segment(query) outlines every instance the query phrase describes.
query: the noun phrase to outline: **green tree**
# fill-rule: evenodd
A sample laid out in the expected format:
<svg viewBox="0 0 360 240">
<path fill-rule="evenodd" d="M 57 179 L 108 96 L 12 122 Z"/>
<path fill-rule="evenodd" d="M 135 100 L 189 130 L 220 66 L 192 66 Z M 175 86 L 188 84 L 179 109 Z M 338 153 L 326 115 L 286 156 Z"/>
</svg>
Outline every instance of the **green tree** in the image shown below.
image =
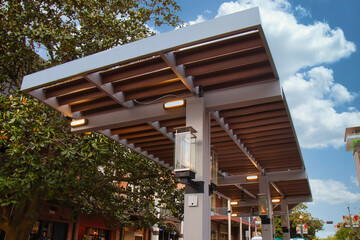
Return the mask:
<svg viewBox="0 0 360 240">
<path fill-rule="evenodd" d="M 159 205 L 168 209 L 178 218 L 182 218 L 182 191 L 176 188 L 177 183 L 172 172 L 149 160 L 133 153 L 111 140 L 97 133 L 71 134 L 68 119 L 36 100 L 30 99 L 20 95 L 0 98 L 1 119 L 0 146 L 0 228 L 6 231 L 7 239 L 26 240 L 45 200 L 56 200 L 73 208 L 75 212 L 81 212 L 103 216 L 106 222 L 110 223 L 115 227 L 133 226 L 137 228 L 148 227 L 156 223 L 161 223 L 164 219 L 158 218 L 154 198 L 156 194 L 160 199 Z"/>
<path fill-rule="evenodd" d="M 304 235 L 305 240 L 306 239 L 316 239 L 316 232 L 322 230 L 323 230 L 324 225 L 324 221 L 317 218 L 315 218 L 308 212 L 305 210 L 308 208 L 305 204 L 301 204 L 291 210 L 293 211 L 292 212 L 289 217 L 290 223 L 290 234 L 291 238 L 300 237 L 300 234 L 296 234 L 296 225 L 299 224 L 304 224 L 308 225 L 308 234 Z M 276 237 L 282 238 L 283 234 L 283 232 L 281 226 L 281 221 L 280 217 L 276 217 L 275 220 L 275 231 Z M 302 219 L 300 219 L 300 214 L 302 217 Z"/>
<path fill-rule="evenodd" d="M 332 240 L 345 240 L 360 239 L 360 231 L 359 229 L 355 229 L 351 230 L 351 228 L 345 228 L 343 221 L 342 223 L 338 223 L 337 226 L 339 227 L 336 232 Z"/>
<path fill-rule="evenodd" d="M 172 173 L 149 160 L 134 154 L 103 136 L 96 133 L 75 135 L 70 133 L 68 119 L 35 100 L 28 98 L 16 91 L 20 86 L 24 75 L 145 37 L 153 34 L 147 25 L 151 23 L 157 26 L 164 24 L 175 26 L 180 22 L 175 13 L 180 9 L 174 0 L 92 0 L 85 1 L 73 0 L 38 0 L 28 1 L 13 0 L 0 2 L 0 88 L 2 95 L 0 101 L 0 187 L 0 228 L 5 230 L 8 240 L 26 240 L 45 200 L 55 200 L 72 207 L 75 212 L 82 212 L 104 216 L 106 221 L 117 227 L 130 226 L 143 227 L 151 225 L 162 220 L 157 218 L 153 198 L 156 193 L 161 199 L 159 203 L 172 211 L 175 216 L 181 218 L 182 210 L 182 192 L 176 189 L 176 182 Z M 5 90 L 12 89 L 12 96 L 4 96 Z M 41 58 L 38 53 L 47 57 Z"/>
<path fill-rule="evenodd" d="M 1 83 L 11 79 L 11 83 L 19 87 L 23 76 L 39 69 L 66 62 L 142 38 L 154 34 L 149 28 L 147 24 L 158 26 L 165 24 L 176 26 L 181 22 L 175 13 L 181 9 L 174 0 L 89 0 L 85 1 L 73 0 L 21 0 L 6 0 L 0 2 L 0 62 L 1 66 L 0 71 Z M 40 61 L 36 52 L 41 52 L 43 56 L 47 55 L 47 61 Z"/>
</svg>

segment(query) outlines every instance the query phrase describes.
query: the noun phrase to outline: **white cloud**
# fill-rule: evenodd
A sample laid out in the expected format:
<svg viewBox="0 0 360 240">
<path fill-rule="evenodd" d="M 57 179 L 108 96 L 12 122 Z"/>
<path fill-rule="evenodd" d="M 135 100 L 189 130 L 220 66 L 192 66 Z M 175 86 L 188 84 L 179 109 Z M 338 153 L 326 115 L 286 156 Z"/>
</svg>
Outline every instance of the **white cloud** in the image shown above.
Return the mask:
<svg viewBox="0 0 360 240">
<path fill-rule="evenodd" d="M 178 28 L 184 27 L 195 24 L 206 21 L 206 17 L 205 19 L 204 16 L 200 14 L 200 15 L 197 16 L 196 20 L 190 20 L 190 21 L 183 24 L 179 27 L 174 28 L 176 29 L 180 29 Z M 205 14 L 207 10 L 208 11 L 207 9 L 205 12 Z"/>
<path fill-rule="evenodd" d="M 295 124 L 301 146 L 307 148 L 318 148 L 330 146 L 337 148 L 343 146 L 344 142 L 343 140 L 345 128 L 351 126 L 357 126 L 360 122 L 360 112 L 355 110 L 348 112 L 337 112 L 335 109 L 336 107 L 354 100 L 355 94 L 351 93 L 342 85 L 334 82 L 332 70 L 321 66 L 322 67 L 315 67 L 304 73 L 298 73 L 284 81 L 283 86 L 290 107 L 292 118 Z"/>
<path fill-rule="evenodd" d="M 232 2 L 225 2 L 219 7 L 217 17 L 243 10 L 252 7 L 258 6 L 260 10 L 264 31 L 266 32 L 272 54 L 281 78 L 285 79 L 301 69 L 325 63 L 331 63 L 348 56 L 355 51 L 356 47 L 353 43 L 346 40 L 343 32 L 340 28 L 332 29 L 327 23 L 319 22 L 315 22 L 309 25 L 300 24 L 294 16 L 294 12 L 306 12 L 300 5 L 296 6 L 294 11 L 291 5 L 287 0 L 239 0 Z"/>
<path fill-rule="evenodd" d="M 351 182 L 358 187 L 359 187 L 359 182 L 357 177 L 351 176 L 350 179 L 351 177 Z"/>
<path fill-rule="evenodd" d="M 331 146 L 337 148 L 342 146 L 345 127 L 360 125 L 360 112 L 352 106 L 348 106 L 357 96 L 347 90 L 345 86 L 335 82 L 332 70 L 320 65 L 327 63 L 332 63 L 349 56 L 356 50 L 355 44 L 346 40 L 343 31 L 339 28 L 331 28 L 327 23 L 314 21 L 312 24 L 306 25 L 299 23 L 295 16 L 308 17 L 312 15 L 300 5 L 294 7 L 286 0 L 240 0 L 225 2 L 219 7 L 217 17 L 258 6 L 260 10 L 263 27 L 286 94 L 301 146 L 307 148 L 319 148 Z M 339 107 L 344 107 L 349 111 L 338 112 Z"/>
<path fill-rule="evenodd" d="M 206 21 L 206 20 L 202 15 L 198 15 L 196 20 L 193 21 L 189 21 L 188 24 L 191 25 Z"/>
<path fill-rule="evenodd" d="M 300 5 L 297 5 L 295 8 L 295 13 L 296 13 L 301 17 L 310 17 L 311 15 L 311 14 L 308 10 L 304 8 Z"/>
<path fill-rule="evenodd" d="M 330 180 L 310 179 L 310 183 L 314 202 L 326 202 L 331 204 L 348 203 L 352 203 L 360 200 L 360 193 L 356 193 L 350 192 L 347 186 L 341 182 L 329 179 Z"/>
</svg>

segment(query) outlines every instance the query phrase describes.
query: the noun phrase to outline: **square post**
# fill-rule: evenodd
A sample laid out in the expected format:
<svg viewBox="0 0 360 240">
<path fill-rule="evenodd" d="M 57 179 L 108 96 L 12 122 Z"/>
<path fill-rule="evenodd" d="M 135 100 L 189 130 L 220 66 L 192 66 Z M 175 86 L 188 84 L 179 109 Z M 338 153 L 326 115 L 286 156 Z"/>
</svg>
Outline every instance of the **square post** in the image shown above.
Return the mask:
<svg viewBox="0 0 360 240">
<path fill-rule="evenodd" d="M 267 199 L 268 207 L 268 215 L 262 217 L 262 239 L 265 240 L 274 240 L 273 220 L 272 209 L 272 205 L 270 195 L 270 189 L 268 180 L 267 176 L 261 176 L 263 175 L 259 176 L 259 190 L 260 194 L 265 194 Z"/>
<path fill-rule="evenodd" d="M 281 224 L 283 232 L 283 240 L 290 240 L 290 223 L 289 218 L 288 203 L 286 199 L 282 199 L 281 202 Z"/>
<path fill-rule="evenodd" d="M 186 126 L 191 126 L 197 131 L 196 138 L 197 136 L 196 147 L 196 173 L 194 181 L 204 181 L 204 189 L 203 193 L 197 193 L 185 194 L 184 209 L 184 239 L 189 240 L 206 240 L 210 239 L 211 232 L 210 201 L 209 189 L 210 179 L 210 120 L 209 113 L 205 110 L 203 98 L 191 98 L 187 100 L 186 111 Z"/>
</svg>

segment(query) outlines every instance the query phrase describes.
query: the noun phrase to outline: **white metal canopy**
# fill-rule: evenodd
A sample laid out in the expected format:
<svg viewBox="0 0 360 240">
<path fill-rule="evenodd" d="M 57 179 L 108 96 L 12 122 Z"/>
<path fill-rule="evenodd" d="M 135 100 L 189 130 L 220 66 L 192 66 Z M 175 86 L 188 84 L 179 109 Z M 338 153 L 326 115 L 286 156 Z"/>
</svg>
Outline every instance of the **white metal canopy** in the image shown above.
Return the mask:
<svg viewBox="0 0 360 240">
<path fill-rule="evenodd" d="M 71 118 L 87 118 L 87 125 L 73 128 L 74 132 L 98 131 L 138 153 L 171 169 L 173 164 L 174 128 L 186 125 L 187 110 L 183 108 L 165 110 L 162 105 L 165 100 L 182 98 L 189 102 L 202 98 L 205 110 L 209 113 L 210 121 L 211 144 L 218 153 L 220 176 L 218 191 L 230 199 L 239 200 L 243 198 L 242 189 L 248 203 L 236 209 L 240 213 L 249 212 L 248 206 L 257 204 L 252 200 L 260 191 L 258 182 L 248 182 L 244 180 L 246 175 L 253 174 L 267 176 L 269 182 L 271 197 L 288 199 L 290 208 L 303 201 L 311 201 L 311 192 L 299 146 L 286 101 L 281 89 L 277 73 L 261 26 L 258 8 L 254 8 L 137 41 L 60 65 L 26 76 L 23 81 L 22 90 Z"/>
</svg>

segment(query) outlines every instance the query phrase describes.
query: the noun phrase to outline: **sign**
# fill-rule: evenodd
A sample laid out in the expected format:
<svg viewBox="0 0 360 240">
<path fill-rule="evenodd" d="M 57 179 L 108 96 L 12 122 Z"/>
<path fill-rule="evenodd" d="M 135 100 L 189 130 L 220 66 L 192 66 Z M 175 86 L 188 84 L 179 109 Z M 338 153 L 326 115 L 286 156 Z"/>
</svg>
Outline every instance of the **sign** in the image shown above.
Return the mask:
<svg viewBox="0 0 360 240">
<path fill-rule="evenodd" d="M 351 225 L 347 224 L 344 224 L 344 227 L 347 228 L 351 228 Z M 358 224 L 354 224 L 353 227 L 354 228 L 359 228 L 359 225 Z"/>
<path fill-rule="evenodd" d="M 296 227 L 296 233 L 299 234 L 308 234 L 308 225 L 306 224 L 297 224 Z"/>
</svg>

